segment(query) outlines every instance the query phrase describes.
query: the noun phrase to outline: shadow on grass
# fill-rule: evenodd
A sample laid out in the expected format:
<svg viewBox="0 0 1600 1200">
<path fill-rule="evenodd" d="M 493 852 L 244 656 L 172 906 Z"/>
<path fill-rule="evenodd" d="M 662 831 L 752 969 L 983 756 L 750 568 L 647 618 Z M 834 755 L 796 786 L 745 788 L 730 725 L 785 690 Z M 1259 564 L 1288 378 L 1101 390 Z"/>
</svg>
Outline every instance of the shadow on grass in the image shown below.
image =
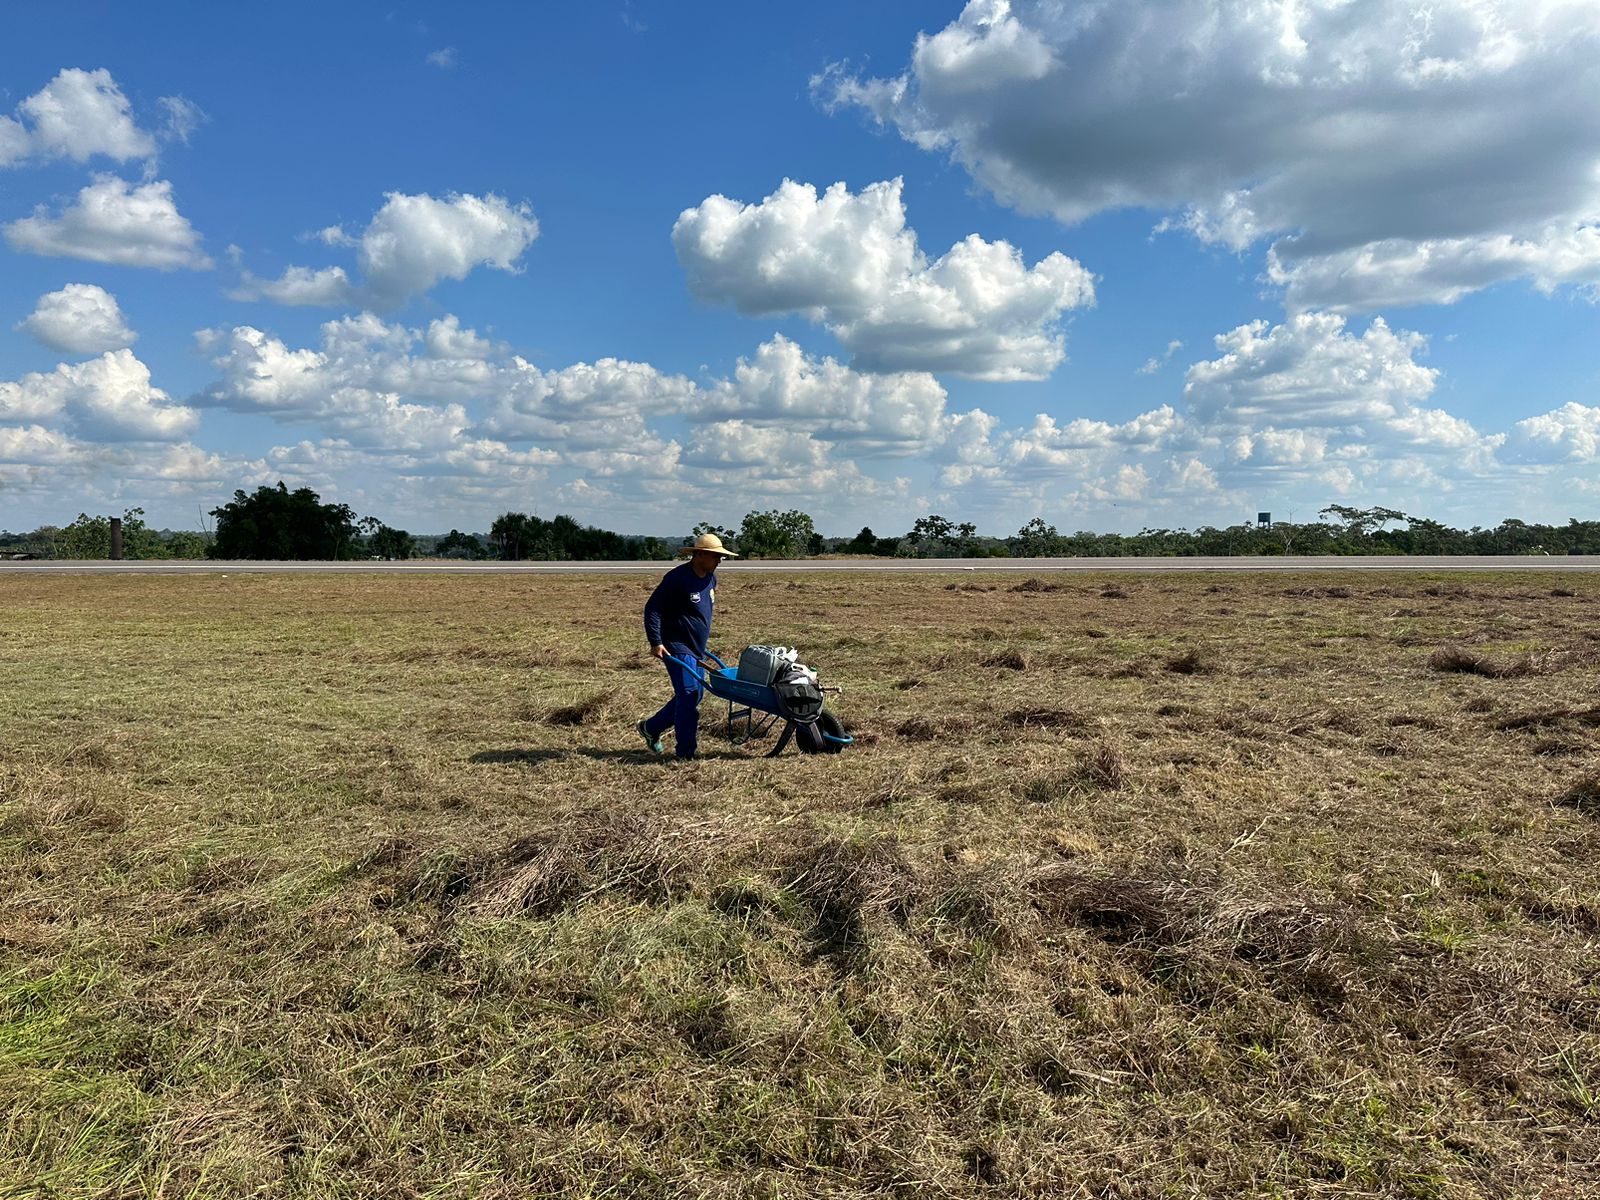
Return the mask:
<svg viewBox="0 0 1600 1200">
<path fill-rule="evenodd" d="M 469 761 L 474 764 L 510 764 L 537 765 L 542 763 L 581 759 L 622 763 L 642 763 L 676 761 L 671 755 L 657 755 L 645 750 L 603 750 L 581 747 L 544 749 L 511 749 L 482 751 L 471 756 Z M 759 755 L 730 751 L 699 752 L 696 760 L 739 759 L 755 758 Z"/>
</svg>

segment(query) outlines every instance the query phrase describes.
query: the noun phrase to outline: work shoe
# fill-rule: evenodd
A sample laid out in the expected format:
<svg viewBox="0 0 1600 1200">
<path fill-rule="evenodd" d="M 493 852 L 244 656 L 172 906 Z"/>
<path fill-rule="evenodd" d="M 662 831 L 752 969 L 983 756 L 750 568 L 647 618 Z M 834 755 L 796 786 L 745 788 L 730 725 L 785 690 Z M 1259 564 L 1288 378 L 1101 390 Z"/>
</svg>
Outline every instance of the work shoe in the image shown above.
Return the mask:
<svg viewBox="0 0 1600 1200">
<path fill-rule="evenodd" d="M 646 720 L 642 719 L 636 724 L 636 729 L 652 752 L 659 755 L 664 753 L 664 746 L 659 737 L 652 736 L 648 731 Z"/>
</svg>

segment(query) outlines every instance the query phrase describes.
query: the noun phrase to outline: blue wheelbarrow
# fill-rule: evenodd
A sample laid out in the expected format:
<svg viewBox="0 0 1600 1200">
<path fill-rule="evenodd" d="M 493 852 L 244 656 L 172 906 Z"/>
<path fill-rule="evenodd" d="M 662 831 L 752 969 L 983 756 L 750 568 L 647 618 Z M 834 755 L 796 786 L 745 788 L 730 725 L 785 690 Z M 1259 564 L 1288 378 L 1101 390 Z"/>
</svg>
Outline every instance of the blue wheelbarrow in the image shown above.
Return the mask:
<svg viewBox="0 0 1600 1200">
<path fill-rule="evenodd" d="M 738 747 L 766 734 L 780 719 L 784 724 L 778 741 L 766 757 L 778 756 L 793 739 L 803 753 L 837 753 L 854 742 L 835 715 L 826 711 L 821 698 L 822 691 L 840 692 L 841 688 L 814 688 L 815 696 L 789 694 L 776 686 L 738 679 L 736 668 L 727 666 L 717 655 L 708 651 L 706 656 L 718 665 L 714 671 L 705 665 L 669 655 L 665 659 L 680 666 L 713 695 L 728 702 L 727 734 L 731 743 Z"/>
</svg>

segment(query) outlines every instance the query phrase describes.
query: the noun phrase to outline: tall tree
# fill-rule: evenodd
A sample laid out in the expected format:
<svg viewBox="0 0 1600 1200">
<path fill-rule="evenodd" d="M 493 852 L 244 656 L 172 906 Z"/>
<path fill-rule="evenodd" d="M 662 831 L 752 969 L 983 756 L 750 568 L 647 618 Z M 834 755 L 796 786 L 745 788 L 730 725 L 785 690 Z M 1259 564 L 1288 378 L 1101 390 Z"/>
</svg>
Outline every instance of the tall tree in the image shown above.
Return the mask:
<svg viewBox="0 0 1600 1200">
<path fill-rule="evenodd" d="M 709 522 L 701 522 L 694 526 L 688 540 L 691 542 L 700 535 L 708 533 L 715 535 L 726 543 L 736 542 L 738 535 L 738 531 Z"/>
<path fill-rule="evenodd" d="M 217 520 L 215 540 L 209 553 L 216 559 L 336 560 L 355 558 L 360 546 L 355 513 L 347 504 L 324 504 L 313 490 L 303 487 L 291 492 L 281 480 L 276 487 L 262 486 L 251 494 L 237 489 L 233 501 L 210 512 Z"/>
<path fill-rule="evenodd" d="M 498 558 L 507 561 L 518 561 L 527 557 L 531 540 L 530 519 L 527 514 L 516 512 L 507 512 L 496 518 L 489 531 L 489 538 Z"/>
<path fill-rule="evenodd" d="M 369 537 L 368 548 L 371 554 L 388 560 L 404 560 L 412 557 L 415 549 L 414 540 L 409 532 L 389 527 L 385 524 L 379 523 L 376 529 Z"/>
<path fill-rule="evenodd" d="M 738 552 L 747 557 L 792 558 L 808 553 L 815 531 L 813 521 L 809 515 L 795 510 L 786 511 L 771 510 L 763 512 L 753 512 L 746 514 L 737 539 Z"/>
<path fill-rule="evenodd" d="M 976 527 L 971 523 L 958 524 L 936 513 L 917 519 L 906 538 L 916 556 L 932 555 L 936 556 L 969 553 L 975 548 Z"/>
<path fill-rule="evenodd" d="M 1054 526 L 1048 524 L 1040 517 L 1034 517 L 1023 526 L 1011 541 L 1013 552 L 1019 557 L 1049 557 L 1060 553 L 1061 538 Z"/>
<path fill-rule="evenodd" d="M 477 537 L 452 528 L 448 534 L 438 541 L 433 552 L 442 557 L 457 557 L 471 559 L 481 559 L 484 555 L 484 548 Z"/>
<path fill-rule="evenodd" d="M 878 539 L 869 526 L 864 526 L 858 534 L 848 543 L 843 548 L 846 553 L 855 554 L 872 554 L 877 552 Z"/>
<path fill-rule="evenodd" d="M 107 559 L 111 550 L 111 518 L 80 513 L 76 520 L 61 530 L 56 552 L 59 557 L 75 559 Z M 122 517 L 123 557 L 127 559 L 145 559 L 164 557 L 164 546 L 161 535 L 145 526 L 143 508 L 127 508 Z"/>
<path fill-rule="evenodd" d="M 205 559 L 213 540 L 210 535 L 196 531 L 171 531 L 166 536 L 166 541 L 162 556 L 175 559 Z"/>
</svg>

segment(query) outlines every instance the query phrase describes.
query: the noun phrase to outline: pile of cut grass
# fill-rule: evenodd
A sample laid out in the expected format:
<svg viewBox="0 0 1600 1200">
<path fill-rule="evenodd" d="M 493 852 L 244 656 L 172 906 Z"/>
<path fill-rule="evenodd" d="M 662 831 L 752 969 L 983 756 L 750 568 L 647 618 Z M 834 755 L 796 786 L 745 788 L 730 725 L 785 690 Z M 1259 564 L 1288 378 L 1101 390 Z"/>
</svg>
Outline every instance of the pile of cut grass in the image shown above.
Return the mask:
<svg viewBox="0 0 1600 1200">
<path fill-rule="evenodd" d="M 664 679 L 635 643 L 649 578 L 405 577 L 0 577 L 8 683 L 0 710 L 0 1195 L 369 1196 L 1189 1195 L 1579 1196 L 1600 1190 L 1600 931 L 1596 583 L 1493 577 L 1097 577 L 1062 585 L 1022 573 L 975 591 L 969 578 L 740 575 L 731 567 L 718 598 L 720 644 L 794 643 L 846 693 L 835 704 L 859 740 L 843 755 L 766 761 L 720 743 L 708 707 L 702 760 L 686 768 L 650 757 L 631 726 L 665 697 Z M 1434 653 L 1447 647 L 1522 671 L 1442 669 Z"/>
</svg>

